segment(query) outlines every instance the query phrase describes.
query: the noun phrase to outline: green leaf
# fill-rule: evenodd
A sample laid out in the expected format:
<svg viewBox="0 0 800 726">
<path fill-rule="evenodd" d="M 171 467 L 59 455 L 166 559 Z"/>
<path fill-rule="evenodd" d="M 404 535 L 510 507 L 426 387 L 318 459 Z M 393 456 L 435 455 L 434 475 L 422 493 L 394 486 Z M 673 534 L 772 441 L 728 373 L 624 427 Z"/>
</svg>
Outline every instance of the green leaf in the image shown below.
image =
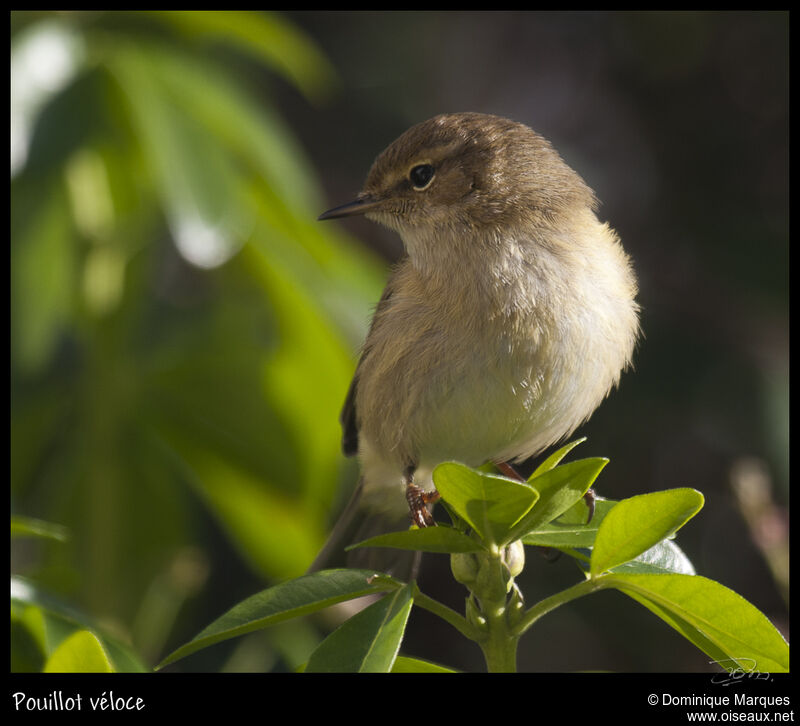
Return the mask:
<svg viewBox="0 0 800 726">
<path fill-rule="evenodd" d="M 620 590 L 625 594 L 641 604 L 663 620 L 699 649 L 708 655 L 712 661 L 726 668 L 731 662 L 726 652 L 710 639 L 692 623 L 658 603 L 632 591 Z"/>
<path fill-rule="evenodd" d="M 462 553 L 477 552 L 483 549 L 480 544 L 470 537 L 449 526 L 440 525 L 421 529 L 411 529 L 380 535 L 347 547 L 347 550 L 363 547 L 388 547 L 406 550 L 413 550 L 440 553 Z"/>
<path fill-rule="evenodd" d="M 271 482 L 253 475 L 231 457 L 219 456 L 210 445 L 205 448 L 184 436 L 182 432 L 173 430 L 169 432 L 172 446 L 193 466 L 191 480 L 204 500 L 233 535 L 248 560 L 261 571 L 268 573 L 277 579 L 293 577 L 305 571 L 319 549 L 324 539 L 319 523 L 311 514 L 300 498 L 290 496 Z"/>
<path fill-rule="evenodd" d="M 79 630 L 67 638 L 59 645 L 46 662 L 43 671 L 51 673 L 108 673 L 115 671 L 99 639 L 91 632 L 87 630 Z"/>
<path fill-rule="evenodd" d="M 67 528 L 61 525 L 32 518 L 21 516 L 11 516 L 11 537 L 24 537 L 26 536 L 48 538 L 63 542 L 69 538 L 69 532 Z"/>
<path fill-rule="evenodd" d="M 333 476 L 341 462 L 339 447 L 341 433 L 338 423 L 338 412 L 353 373 L 351 351 L 329 318 L 323 302 L 286 267 L 276 263 L 277 253 L 268 255 L 264 246 L 248 247 L 243 252 L 254 273 L 268 292 L 269 301 L 273 305 L 276 327 L 281 343 L 264 363 L 262 383 L 266 400 L 285 423 L 286 427 L 300 447 L 296 454 L 307 473 L 303 481 L 305 498 L 310 502 L 318 502 L 316 514 L 322 519 L 326 498 L 338 483 Z M 318 376 L 320 361 L 324 361 L 325 376 Z M 330 277 L 318 283 L 324 288 L 330 284 Z M 293 469 L 297 470 L 298 464 L 293 461 Z M 277 244 L 273 235 L 272 246 Z"/>
<path fill-rule="evenodd" d="M 789 647 L 781 634 L 759 610 L 735 592 L 715 581 L 699 576 L 676 574 L 629 574 L 615 573 L 601 576 L 604 586 L 612 586 L 641 603 L 686 637 L 725 669 L 737 668 L 745 672 L 789 672 Z"/>
<path fill-rule="evenodd" d="M 482 473 L 455 462 L 445 462 L 436 467 L 433 477 L 437 490 L 447 502 L 479 535 L 487 545 L 499 545 L 507 541 L 510 530 L 531 508 L 538 499 L 538 492 L 526 483 L 491 474 Z"/>
<path fill-rule="evenodd" d="M 336 87 L 336 76 L 331 66 L 312 41 L 298 28 L 276 14 L 260 12 L 236 11 L 150 11 L 158 18 L 171 22 L 174 26 L 191 34 L 230 41 L 235 47 L 249 52 L 281 73 L 311 99 L 322 100 Z"/>
<path fill-rule="evenodd" d="M 674 541 L 669 539 L 664 539 L 632 560 L 613 568 L 611 572 L 629 573 L 675 574 L 696 575 L 695 569 L 688 557 Z"/>
<path fill-rule="evenodd" d="M 593 577 L 635 558 L 661 540 L 672 535 L 702 508 L 704 500 L 700 492 L 687 488 L 681 488 L 635 496 L 620 502 L 607 515 L 599 528 L 592 553 L 590 572 Z"/>
<path fill-rule="evenodd" d="M 509 534 L 507 541 L 521 538 L 530 531 L 551 521 L 569 509 L 584 496 L 608 461 L 604 458 L 589 458 L 559 466 L 529 479 L 528 483 L 538 492 L 539 498 L 524 518 L 515 525 Z"/>
<path fill-rule="evenodd" d="M 555 520 L 538 526 L 522 538 L 523 544 L 530 545 L 563 548 L 589 548 L 593 547 L 597 532 L 601 523 L 610 510 L 619 503 L 615 500 L 611 500 L 595 497 L 595 511 L 591 521 L 587 523 L 588 513 L 588 508 L 583 501 L 579 501 Z"/>
<path fill-rule="evenodd" d="M 582 570 L 588 571 L 592 548 L 600 525 L 608 513 L 619 502 L 612 500 L 596 497 L 595 502 L 595 512 L 591 522 L 586 523 L 587 507 L 583 502 L 579 502 L 555 520 L 539 527 L 522 538 L 523 544 L 557 548 L 566 554 L 578 560 Z M 661 541 L 632 560 L 611 570 L 633 573 L 668 573 L 695 574 L 695 570 L 690 560 L 674 541 L 668 539 Z"/>
<path fill-rule="evenodd" d="M 311 655 L 306 667 L 306 672 L 390 672 L 396 659 L 413 602 L 413 582 L 379 600 L 346 621 L 323 641 Z"/>
<path fill-rule="evenodd" d="M 132 119 L 155 176 L 174 240 L 184 257 L 203 267 L 213 267 L 228 259 L 240 247 L 252 224 L 252 210 L 246 206 L 243 182 L 234 161 L 203 121 L 202 115 L 197 112 L 197 95 L 191 93 L 197 71 L 176 52 L 155 44 L 144 44 L 140 46 L 123 46 L 114 53 L 111 69 L 128 99 Z"/>
<path fill-rule="evenodd" d="M 563 458 L 574 448 L 581 443 L 587 440 L 585 436 L 569 443 L 562 447 L 545 459 L 537 468 L 529 478 L 529 482 L 533 479 L 550 470 L 556 467 Z"/>
<path fill-rule="evenodd" d="M 392 673 L 453 673 L 458 672 L 449 668 L 432 663 L 424 660 L 402 656 L 398 656 L 392 668 Z"/>
<path fill-rule="evenodd" d="M 60 335 L 70 327 L 77 265 L 73 229 L 70 218 L 68 200 L 61 184 L 39 182 L 36 191 L 22 190 L 36 194 L 39 201 L 34 214 L 29 215 L 13 206 L 10 264 L 11 268 L 11 288 L 10 297 L 12 360 L 27 374 L 41 373 L 55 351 Z"/>
<path fill-rule="evenodd" d="M 149 672 L 150 670 L 141 660 L 138 654 L 134 652 L 129 644 L 119 641 L 103 632 L 89 617 L 52 596 L 19 577 L 11 577 L 11 601 L 12 623 L 17 622 L 28 631 L 44 656 L 50 657 L 68 637 L 79 631 L 89 631 L 99 638 L 115 672 Z"/>
<path fill-rule="evenodd" d="M 250 597 L 239 603 L 208 626 L 192 640 L 176 650 L 159 664 L 158 669 L 197 651 L 227 639 L 255 631 L 288 619 L 308 614 L 337 603 L 365 595 L 392 589 L 401 584 L 387 577 L 375 578 L 373 571 L 342 569 L 320 571 L 279 584 Z"/>
</svg>

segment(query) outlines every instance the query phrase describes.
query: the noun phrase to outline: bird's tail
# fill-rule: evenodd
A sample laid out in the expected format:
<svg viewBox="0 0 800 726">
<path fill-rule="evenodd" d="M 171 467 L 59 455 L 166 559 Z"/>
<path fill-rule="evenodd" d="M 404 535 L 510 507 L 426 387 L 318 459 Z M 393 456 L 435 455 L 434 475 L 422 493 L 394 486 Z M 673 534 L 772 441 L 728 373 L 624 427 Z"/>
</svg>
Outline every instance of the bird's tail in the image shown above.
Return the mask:
<svg viewBox="0 0 800 726">
<path fill-rule="evenodd" d="M 406 551 L 387 548 L 359 548 L 346 552 L 345 547 L 384 533 L 403 530 L 408 527 L 409 521 L 407 512 L 396 514 L 376 512 L 368 506 L 363 495 L 364 483 L 363 477 L 359 482 L 346 506 L 332 530 L 325 544 L 309 568 L 309 572 L 340 566 L 361 569 L 369 569 L 388 574 L 398 579 L 409 582 L 418 576 L 422 552 Z"/>
</svg>

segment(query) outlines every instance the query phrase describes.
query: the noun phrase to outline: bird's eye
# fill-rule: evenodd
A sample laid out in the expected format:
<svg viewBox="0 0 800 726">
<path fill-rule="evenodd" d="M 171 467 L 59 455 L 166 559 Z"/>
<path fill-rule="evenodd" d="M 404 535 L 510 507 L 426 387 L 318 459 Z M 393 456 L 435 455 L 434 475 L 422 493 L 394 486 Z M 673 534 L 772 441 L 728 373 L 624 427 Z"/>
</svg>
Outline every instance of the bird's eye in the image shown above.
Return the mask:
<svg viewBox="0 0 800 726">
<path fill-rule="evenodd" d="M 423 190 L 429 185 L 434 176 L 435 172 L 434 167 L 430 164 L 419 164 L 421 165 L 414 166 L 409 173 L 409 178 L 413 186 L 417 190 Z"/>
</svg>

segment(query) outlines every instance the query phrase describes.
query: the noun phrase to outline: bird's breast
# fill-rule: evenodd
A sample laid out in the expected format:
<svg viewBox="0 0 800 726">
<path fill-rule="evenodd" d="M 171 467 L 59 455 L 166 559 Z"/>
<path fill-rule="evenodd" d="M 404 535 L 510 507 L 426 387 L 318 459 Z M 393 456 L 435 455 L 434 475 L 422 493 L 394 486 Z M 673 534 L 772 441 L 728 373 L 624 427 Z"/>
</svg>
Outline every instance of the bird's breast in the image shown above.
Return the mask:
<svg viewBox="0 0 800 726">
<path fill-rule="evenodd" d="M 410 268 L 397 272 L 391 302 L 374 321 L 360 369 L 357 408 L 361 436 L 377 451 L 401 465 L 431 465 L 451 459 L 475 466 L 487 460 L 510 460 L 530 456 L 569 434 L 592 413 L 619 378 L 621 370 L 629 362 L 637 330 L 634 281 L 624 279 L 626 259 L 613 233 L 597 236 L 583 258 L 570 259 L 554 255 L 540 255 L 533 260 L 522 255 L 510 256 L 491 270 L 477 270 L 470 276 L 455 259 L 450 281 L 427 287 Z M 611 255 L 613 264 L 603 263 Z"/>
</svg>

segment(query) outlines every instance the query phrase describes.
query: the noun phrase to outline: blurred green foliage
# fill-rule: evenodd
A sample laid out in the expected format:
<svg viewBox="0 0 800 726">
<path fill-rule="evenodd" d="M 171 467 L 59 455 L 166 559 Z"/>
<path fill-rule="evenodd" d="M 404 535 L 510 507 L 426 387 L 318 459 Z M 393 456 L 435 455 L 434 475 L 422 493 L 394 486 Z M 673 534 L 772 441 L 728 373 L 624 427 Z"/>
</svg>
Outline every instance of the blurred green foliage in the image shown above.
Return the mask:
<svg viewBox="0 0 800 726">
<path fill-rule="evenodd" d="M 320 547 L 343 472 L 337 419 L 371 303 L 380 295 L 383 267 L 346 237 L 314 221 L 325 206 L 312 169 L 261 81 L 264 66 L 315 104 L 337 85 L 332 68 L 307 37 L 278 15 L 238 12 L 13 12 L 12 17 L 11 352 L 12 515 L 38 518 L 67 531 L 68 538 L 43 537 L 16 521 L 11 570 L 105 622 L 156 659 L 184 600 L 204 588 L 216 536 L 207 529 L 212 520 L 258 579 L 268 581 L 302 574 Z M 34 638 L 21 624 L 51 618 L 53 609 L 25 586 L 11 615 L 25 643 L 38 642 L 39 656 L 27 659 L 22 670 L 39 668 L 71 630 L 61 627 L 61 638 Z M 92 635 L 77 638 L 97 649 Z"/>
</svg>

